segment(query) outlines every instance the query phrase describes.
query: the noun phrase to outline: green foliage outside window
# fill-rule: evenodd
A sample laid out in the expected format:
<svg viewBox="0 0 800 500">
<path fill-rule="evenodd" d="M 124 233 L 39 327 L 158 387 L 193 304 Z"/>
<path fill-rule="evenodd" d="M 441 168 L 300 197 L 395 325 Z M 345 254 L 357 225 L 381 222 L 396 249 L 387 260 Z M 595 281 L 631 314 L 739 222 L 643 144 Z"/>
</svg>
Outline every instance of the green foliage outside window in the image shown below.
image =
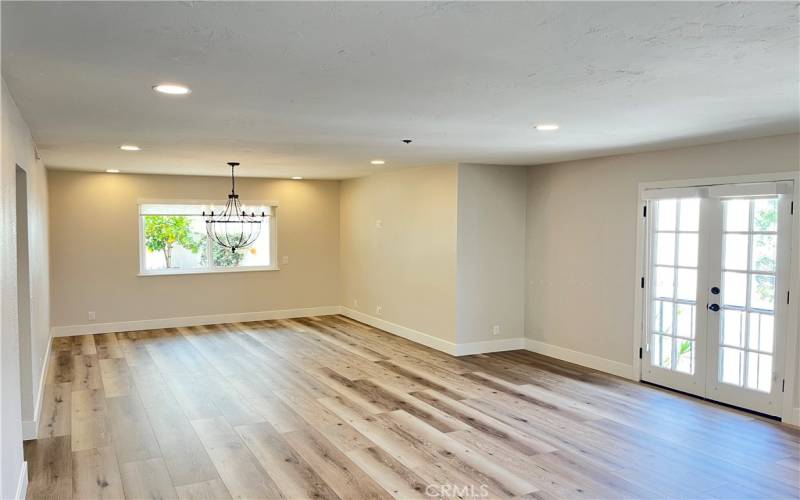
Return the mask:
<svg viewBox="0 0 800 500">
<path fill-rule="evenodd" d="M 162 251 L 164 256 L 167 269 L 172 267 L 172 252 L 176 244 L 194 253 L 198 252 L 204 243 L 191 228 L 191 223 L 188 217 L 182 216 L 145 216 L 145 223 L 144 232 L 146 248 L 152 252 Z"/>
</svg>

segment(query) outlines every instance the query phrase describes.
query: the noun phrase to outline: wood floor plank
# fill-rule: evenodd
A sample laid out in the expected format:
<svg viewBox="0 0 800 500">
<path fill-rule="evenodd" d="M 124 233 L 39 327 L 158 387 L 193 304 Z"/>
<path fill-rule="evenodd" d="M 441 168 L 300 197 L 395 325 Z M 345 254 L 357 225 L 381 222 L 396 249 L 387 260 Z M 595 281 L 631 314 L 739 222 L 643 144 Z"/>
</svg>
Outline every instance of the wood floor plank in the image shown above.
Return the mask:
<svg viewBox="0 0 800 500">
<path fill-rule="evenodd" d="M 598 498 L 800 498 L 800 429 L 675 393 L 626 380 L 527 351 L 512 351 L 455 358 L 340 315 L 53 338 L 43 397 L 38 440 L 24 443 L 29 470 L 28 498 L 180 498 L 184 499 L 375 498 Z"/>
<path fill-rule="evenodd" d="M 225 485 L 233 498 L 251 499 L 264 498 L 283 498 L 281 491 L 225 419 L 220 417 L 210 419 L 194 420 L 192 424 Z"/>
<path fill-rule="evenodd" d="M 101 499 L 116 500 L 124 497 L 124 491 L 116 456 L 115 450 L 110 446 L 72 452 L 72 475 L 73 497 L 79 499 Z"/>
</svg>

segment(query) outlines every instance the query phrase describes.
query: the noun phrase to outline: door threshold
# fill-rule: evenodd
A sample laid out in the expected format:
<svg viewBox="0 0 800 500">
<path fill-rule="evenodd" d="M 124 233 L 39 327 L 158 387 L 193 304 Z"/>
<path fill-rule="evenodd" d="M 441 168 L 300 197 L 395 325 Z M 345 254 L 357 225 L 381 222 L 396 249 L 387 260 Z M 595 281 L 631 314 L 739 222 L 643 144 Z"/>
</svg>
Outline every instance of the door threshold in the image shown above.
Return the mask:
<svg viewBox="0 0 800 500">
<path fill-rule="evenodd" d="M 743 412 L 774 421 L 781 422 L 782 424 L 782 418 L 778 416 L 774 416 L 756 411 L 707 398 L 703 397 L 676 389 L 643 380 L 640 380 L 640 383 L 672 392 L 681 394 L 696 399 L 708 402 L 725 407 Z"/>
</svg>

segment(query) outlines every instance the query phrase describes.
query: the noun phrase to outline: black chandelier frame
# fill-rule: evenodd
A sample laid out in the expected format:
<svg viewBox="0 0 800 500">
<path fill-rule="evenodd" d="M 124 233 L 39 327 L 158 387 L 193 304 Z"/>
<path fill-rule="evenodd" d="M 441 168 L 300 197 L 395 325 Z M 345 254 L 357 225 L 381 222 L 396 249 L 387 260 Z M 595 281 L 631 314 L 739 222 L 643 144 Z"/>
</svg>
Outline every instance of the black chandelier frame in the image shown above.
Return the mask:
<svg viewBox="0 0 800 500">
<path fill-rule="evenodd" d="M 208 216 L 204 210 L 202 214 L 205 218 L 207 236 L 221 246 L 235 252 L 240 249 L 248 248 L 256 241 L 260 234 L 263 220 L 269 215 L 262 211 L 260 215 L 253 212 L 248 214 L 243 208 L 235 191 L 235 181 L 234 168 L 240 164 L 237 162 L 227 162 L 231 169 L 231 191 L 223 211 L 217 214 L 212 210 Z"/>
</svg>

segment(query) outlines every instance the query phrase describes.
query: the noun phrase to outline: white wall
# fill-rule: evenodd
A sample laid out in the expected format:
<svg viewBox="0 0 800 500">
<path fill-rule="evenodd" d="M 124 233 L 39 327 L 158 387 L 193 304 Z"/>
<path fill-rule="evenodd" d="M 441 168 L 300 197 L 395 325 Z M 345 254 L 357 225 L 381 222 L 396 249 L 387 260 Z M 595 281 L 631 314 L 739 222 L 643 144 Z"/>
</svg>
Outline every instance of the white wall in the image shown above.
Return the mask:
<svg viewBox="0 0 800 500">
<path fill-rule="evenodd" d="M 456 302 L 456 257 L 457 167 L 453 165 L 402 170 L 343 181 L 341 189 L 341 304 L 360 315 L 367 315 L 412 330 L 409 335 L 423 334 L 414 339 L 445 349 L 456 342 L 455 314 Z M 376 312 L 379 305 L 382 309 L 381 313 Z"/>
<path fill-rule="evenodd" d="M 52 324 L 62 332 L 81 331 L 103 325 L 140 320 L 157 320 L 215 315 L 256 313 L 333 306 L 339 306 L 339 181 L 328 181 L 239 178 L 236 185 L 242 200 L 259 200 L 277 202 L 277 232 L 278 258 L 289 257 L 288 265 L 279 261 L 280 270 L 227 273 L 139 276 L 139 229 L 138 200 L 143 199 L 172 200 L 214 200 L 224 196 L 230 188 L 229 179 L 222 177 L 115 174 L 51 170 L 49 174 L 52 256 Z M 88 322 L 88 311 L 96 312 L 96 322 Z"/>
<path fill-rule="evenodd" d="M 637 280 L 634 263 L 636 247 L 638 185 L 642 182 L 796 171 L 800 168 L 798 135 L 786 135 L 657 152 L 593 159 L 532 167 L 528 169 L 527 268 L 528 288 L 526 323 L 527 336 L 534 341 L 632 367 L 634 302 Z"/>
<path fill-rule="evenodd" d="M 524 337 L 525 300 L 525 255 L 526 171 L 525 167 L 491 165 L 460 164 L 459 168 L 458 193 L 457 334 L 457 343 L 493 342 Z M 501 327 L 498 335 L 493 334 L 493 326 Z"/>
<path fill-rule="evenodd" d="M 30 132 L 4 82 L 2 86 L 2 164 L 0 168 L 0 252 L 0 357 L 0 498 L 14 498 L 23 469 L 19 346 L 17 308 L 16 233 L 16 191 L 15 172 L 17 164 L 27 171 L 28 193 L 28 230 L 31 267 L 30 285 L 31 305 L 31 369 L 34 394 L 26 395 L 36 404 L 39 399 L 40 381 L 43 374 L 44 358 L 49 342 L 49 296 L 47 187 L 45 166 L 35 158 L 33 141 Z"/>
</svg>

